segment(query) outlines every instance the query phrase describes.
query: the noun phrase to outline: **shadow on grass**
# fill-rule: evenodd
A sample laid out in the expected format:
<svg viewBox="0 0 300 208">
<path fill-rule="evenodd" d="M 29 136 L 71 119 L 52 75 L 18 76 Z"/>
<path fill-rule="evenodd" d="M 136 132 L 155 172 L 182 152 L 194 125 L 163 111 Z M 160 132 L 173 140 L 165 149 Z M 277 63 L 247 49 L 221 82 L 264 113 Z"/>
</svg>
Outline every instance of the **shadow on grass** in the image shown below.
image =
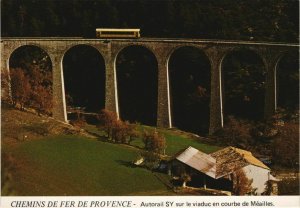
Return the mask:
<svg viewBox="0 0 300 208">
<path fill-rule="evenodd" d="M 120 160 L 116 160 L 117 163 L 124 166 L 131 168 L 136 168 L 139 166 L 137 166 L 131 162 L 127 161 Z"/>
<path fill-rule="evenodd" d="M 86 132 L 96 137 L 98 137 L 103 138 L 101 137 L 105 138 L 106 138 L 106 137 L 98 133 L 93 132 L 89 130 L 85 129 Z"/>
<path fill-rule="evenodd" d="M 105 136 L 100 136 L 96 134 L 97 135 L 97 139 L 98 141 L 107 142 L 111 142 L 107 139 L 109 138 Z"/>
<path fill-rule="evenodd" d="M 144 150 L 144 148 L 137 145 L 131 144 L 126 144 L 128 145 L 135 148 L 140 150 Z"/>
<path fill-rule="evenodd" d="M 113 140 L 108 138 L 108 137 L 102 135 L 102 136 L 97 135 L 95 134 L 97 138 L 97 141 L 105 142 L 108 143 L 122 145 L 134 148 L 138 150 L 144 150 L 144 148 L 140 147 L 141 146 L 131 144 L 129 143 L 125 143 L 113 141 Z"/>
</svg>

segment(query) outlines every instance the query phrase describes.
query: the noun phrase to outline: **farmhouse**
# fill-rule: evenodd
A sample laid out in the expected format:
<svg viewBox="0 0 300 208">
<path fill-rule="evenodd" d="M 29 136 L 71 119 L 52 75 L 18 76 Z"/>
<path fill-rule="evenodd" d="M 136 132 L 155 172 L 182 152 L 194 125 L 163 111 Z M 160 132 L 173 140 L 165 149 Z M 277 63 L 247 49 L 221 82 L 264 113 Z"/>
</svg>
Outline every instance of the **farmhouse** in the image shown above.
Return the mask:
<svg viewBox="0 0 300 208">
<path fill-rule="evenodd" d="M 268 167 L 259 160 L 253 156 L 251 152 L 230 146 L 208 155 L 192 147 L 190 147 L 176 154 L 171 161 L 170 170 L 174 176 L 183 181 L 183 186 L 187 185 L 195 187 L 200 187 L 228 191 L 233 191 L 233 189 L 241 183 L 247 183 L 241 180 L 241 173 L 244 177 L 252 190 L 246 194 L 255 194 L 259 195 L 268 194 L 276 194 L 276 185 L 277 179 L 271 175 L 271 169 Z"/>
</svg>

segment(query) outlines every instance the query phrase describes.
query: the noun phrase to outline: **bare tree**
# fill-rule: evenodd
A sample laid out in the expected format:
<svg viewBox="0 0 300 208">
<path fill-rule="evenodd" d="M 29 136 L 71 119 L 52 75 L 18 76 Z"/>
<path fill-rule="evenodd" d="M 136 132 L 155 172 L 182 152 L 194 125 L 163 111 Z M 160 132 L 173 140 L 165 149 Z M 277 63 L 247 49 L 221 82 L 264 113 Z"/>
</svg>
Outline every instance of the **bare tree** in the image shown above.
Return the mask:
<svg viewBox="0 0 300 208">
<path fill-rule="evenodd" d="M 24 108 L 24 106 L 29 100 L 31 92 L 31 87 L 29 81 L 29 79 L 21 68 L 18 68 L 11 70 L 11 84 L 12 98 L 13 104 L 16 106 L 18 104 L 20 105 L 20 109 L 23 110 Z"/>
<path fill-rule="evenodd" d="M 166 144 L 166 140 L 164 136 L 160 134 L 155 130 L 153 131 L 145 131 L 143 137 L 144 135 L 143 141 L 145 145 L 145 149 L 148 151 L 152 151 L 156 153 L 163 154 L 165 153 Z"/>
<path fill-rule="evenodd" d="M 11 87 L 10 78 L 9 74 L 7 70 L 1 70 L 1 100 L 7 102 L 7 103 L 11 103 L 10 91 Z"/>
<path fill-rule="evenodd" d="M 108 138 L 112 140 L 113 130 L 116 125 L 116 123 L 118 120 L 116 113 L 105 109 L 102 109 L 99 115 L 98 114 L 98 118 L 100 122 L 97 126 L 102 129 L 103 128 L 106 133 Z"/>
<path fill-rule="evenodd" d="M 235 195 L 245 195 L 251 193 L 253 189 L 251 185 L 253 181 L 254 180 L 250 180 L 246 175 L 243 169 L 241 169 L 237 171 L 234 173 L 233 187 L 233 191 Z"/>
</svg>

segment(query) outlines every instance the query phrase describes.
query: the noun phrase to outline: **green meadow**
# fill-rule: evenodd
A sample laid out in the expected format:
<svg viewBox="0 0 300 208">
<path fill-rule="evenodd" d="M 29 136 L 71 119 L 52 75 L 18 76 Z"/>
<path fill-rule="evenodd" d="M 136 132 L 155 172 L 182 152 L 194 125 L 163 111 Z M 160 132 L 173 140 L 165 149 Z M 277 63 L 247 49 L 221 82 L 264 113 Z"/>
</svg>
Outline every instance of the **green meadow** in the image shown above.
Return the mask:
<svg viewBox="0 0 300 208">
<path fill-rule="evenodd" d="M 156 177 L 156 173 L 141 167 L 135 167 L 132 163 L 137 158 L 142 147 L 141 139 L 136 139 L 131 146 L 100 141 L 100 140 L 70 135 L 61 135 L 21 142 L 15 145 L 6 146 L 1 150 L 5 153 L 10 153 L 13 157 L 16 164 L 15 170 L 13 174 L 13 179 L 10 183 L 13 190 L 14 195 L 28 196 L 55 195 L 60 195 L 105 196 L 110 195 L 114 196 L 123 195 L 172 195 L 176 194 Z M 181 135 L 175 135 L 166 130 L 165 134 L 167 142 L 166 154 L 171 155 L 184 148 L 189 146 L 193 146 L 205 152 L 212 152 L 219 147 L 207 145 Z"/>
</svg>

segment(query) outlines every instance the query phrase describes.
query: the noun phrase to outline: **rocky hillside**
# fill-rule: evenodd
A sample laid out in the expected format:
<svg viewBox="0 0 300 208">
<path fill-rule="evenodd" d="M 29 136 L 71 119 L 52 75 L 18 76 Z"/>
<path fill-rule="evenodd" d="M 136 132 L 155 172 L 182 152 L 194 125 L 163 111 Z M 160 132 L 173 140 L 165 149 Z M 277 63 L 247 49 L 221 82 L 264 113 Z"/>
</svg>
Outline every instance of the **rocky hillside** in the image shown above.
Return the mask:
<svg viewBox="0 0 300 208">
<path fill-rule="evenodd" d="M 50 117 L 46 116 L 39 116 L 28 108 L 26 111 L 22 111 L 9 107 L 11 106 L 2 105 L 1 120 L 1 130 L 2 144 L 11 144 L 15 143 L 19 141 L 35 139 L 43 137 L 52 135 L 69 134 L 78 134 L 86 136 L 91 136 L 81 129 L 65 123 L 56 120 Z"/>
</svg>

